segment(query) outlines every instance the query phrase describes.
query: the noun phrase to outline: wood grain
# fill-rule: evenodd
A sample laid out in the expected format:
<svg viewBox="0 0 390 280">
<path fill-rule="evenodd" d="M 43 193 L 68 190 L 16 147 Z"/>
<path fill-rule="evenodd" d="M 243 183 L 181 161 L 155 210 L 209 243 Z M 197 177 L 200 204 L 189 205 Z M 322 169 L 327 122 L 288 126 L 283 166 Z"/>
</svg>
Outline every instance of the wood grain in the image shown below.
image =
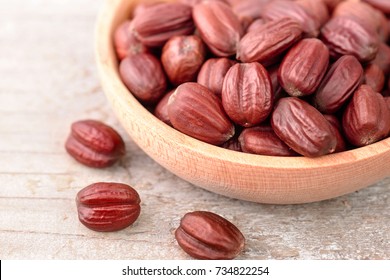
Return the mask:
<svg viewBox="0 0 390 280">
<path fill-rule="evenodd" d="M 192 210 L 207 210 L 215 212 L 229 219 L 239 227 L 247 238 L 246 248 L 239 259 L 390 259 L 390 179 L 385 179 L 376 184 L 357 192 L 327 201 L 298 205 L 265 205 L 228 198 L 191 185 L 166 170 L 151 159 L 128 137 L 124 129 L 118 122 L 101 89 L 94 57 L 94 29 L 97 12 L 104 1 L 88 0 L 61 1 L 57 0 L 11 1 L 0 0 L 1 11 L 0 15 L 0 183 L 0 259 L 190 259 L 176 244 L 173 233 L 182 215 Z M 78 222 L 74 201 L 75 195 L 82 187 L 97 181 L 116 181 L 131 184 L 139 191 L 142 201 L 142 210 L 139 220 L 132 226 L 117 233 L 99 233 L 88 230 Z M 71 122 L 85 117 L 104 121 L 118 129 L 126 141 L 127 155 L 120 163 L 109 169 L 95 170 L 80 165 L 67 155 L 63 147 Z"/>
</svg>

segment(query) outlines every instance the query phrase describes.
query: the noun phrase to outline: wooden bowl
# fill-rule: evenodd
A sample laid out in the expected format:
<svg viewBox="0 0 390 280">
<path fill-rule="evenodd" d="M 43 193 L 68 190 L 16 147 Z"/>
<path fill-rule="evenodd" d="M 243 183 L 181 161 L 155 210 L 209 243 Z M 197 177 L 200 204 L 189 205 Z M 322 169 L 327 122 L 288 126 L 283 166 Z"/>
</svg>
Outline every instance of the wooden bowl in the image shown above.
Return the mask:
<svg viewBox="0 0 390 280">
<path fill-rule="evenodd" d="M 96 33 L 96 58 L 104 91 L 117 117 L 136 144 L 153 159 L 168 170 L 187 181 L 210 191 L 234 198 L 261 203 L 284 204 L 306 203 L 328 199 L 346 194 L 368 186 L 390 175 L 390 169 L 387 165 L 390 160 L 390 138 L 366 147 L 318 158 L 261 156 L 236 152 L 207 144 L 180 133 L 156 118 L 135 99 L 121 81 L 118 72 L 118 63 L 114 52 L 112 40 L 114 29 L 127 18 L 136 4 L 141 1 L 119 0 L 107 0 L 98 19 Z"/>
</svg>

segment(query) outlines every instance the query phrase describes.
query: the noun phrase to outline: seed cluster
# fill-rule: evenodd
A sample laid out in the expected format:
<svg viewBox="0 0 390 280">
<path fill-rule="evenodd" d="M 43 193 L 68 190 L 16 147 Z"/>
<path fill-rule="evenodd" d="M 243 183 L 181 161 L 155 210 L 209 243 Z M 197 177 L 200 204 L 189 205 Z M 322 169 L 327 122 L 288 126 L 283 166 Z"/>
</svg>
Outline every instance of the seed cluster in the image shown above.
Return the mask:
<svg viewBox="0 0 390 280">
<path fill-rule="evenodd" d="M 389 1 L 372 0 L 358 1 L 352 0 L 179 0 L 170 2 L 140 3 L 131 16 L 115 29 L 114 45 L 120 65 L 119 70 L 123 82 L 132 94 L 161 120 L 176 129 L 194 138 L 211 144 L 244 152 L 275 156 L 299 156 L 316 157 L 368 145 L 388 137 L 390 133 L 390 96 Z"/>
</svg>

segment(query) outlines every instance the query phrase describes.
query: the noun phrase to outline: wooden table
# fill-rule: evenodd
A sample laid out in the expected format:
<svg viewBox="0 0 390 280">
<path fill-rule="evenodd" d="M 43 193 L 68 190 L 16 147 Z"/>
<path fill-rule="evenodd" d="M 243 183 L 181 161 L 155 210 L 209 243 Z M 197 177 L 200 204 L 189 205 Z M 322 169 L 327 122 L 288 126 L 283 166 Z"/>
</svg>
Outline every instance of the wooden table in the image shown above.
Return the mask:
<svg viewBox="0 0 390 280">
<path fill-rule="evenodd" d="M 390 259 L 390 179 L 386 179 L 374 185 L 355 193 L 327 201 L 302 205 L 264 205 L 235 200 L 205 191 L 182 180 L 165 170 L 143 153 L 126 134 L 115 118 L 101 89 L 94 59 L 94 24 L 102 0 L 82 0 L 62 1 L 58 0 L 12 1 L 0 0 L 0 131 L 0 259 L 190 259 L 178 246 L 173 235 L 182 215 L 192 210 L 207 210 L 215 212 L 229 219 L 241 229 L 247 240 L 246 247 L 238 259 Z M 79 190 L 89 184 L 98 181 L 116 181 L 130 184 L 139 191 L 142 201 L 142 213 L 134 225 L 122 231 L 113 233 L 100 233 L 89 230 L 79 223 L 74 198 Z M 116 128 L 124 137 L 127 147 L 127 155 L 120 163 L 111 168 L 100 170 L 90 169 L 75 162 L 64 150 L 64 144 L 71 122 L 86 118 L 102 120 Z"/>
</svg>

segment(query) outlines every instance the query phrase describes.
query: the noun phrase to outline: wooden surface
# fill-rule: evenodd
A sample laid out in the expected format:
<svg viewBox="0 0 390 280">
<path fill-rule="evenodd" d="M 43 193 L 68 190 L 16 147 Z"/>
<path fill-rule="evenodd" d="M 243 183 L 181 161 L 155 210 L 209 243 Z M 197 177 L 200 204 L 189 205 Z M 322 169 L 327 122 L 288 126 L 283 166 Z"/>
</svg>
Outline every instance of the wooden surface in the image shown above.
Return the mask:
<svg viewBox="0 0 390 280">
<path fill-rule="evenodd" d="M 176 244 L 173 233 L 182 215 L 192 210 L 209 210 L 228 218 L 241 229 L 247 240 L 246 247 L 238 259 L 390 259 L 390 179 L 386 179 L 361 191 L 334 199 L 311 204 L 279 206 L 258 204 L 231 199 L 198 188 L 178 178 L 165 170 L 142 152 L 126 134 L 116 119 L 102 91 L 94 59 L 93 44 L 95 19 L 103 0 L 62 0 L 10 1 L 0 0 L 0 146 L 0 259 L 190 259 Z M 85 186 L 96 181 L 115 181 L 128 183 L 138 190 L 142 200 L 142 213 L 134 225 L 122 231 L 114 233 L 99 233 L 88 230 L 79 223 L 74 200 L 76 193 Z M 101 120 L 115 127 L 124 137 L 127 147 L 127 155 L 120 163 L 111 168 L 103 170 L 90 169 L 77 163 L 65 153 L 64 146 L 71 122 L 86 118 Z"/>
</svg>

